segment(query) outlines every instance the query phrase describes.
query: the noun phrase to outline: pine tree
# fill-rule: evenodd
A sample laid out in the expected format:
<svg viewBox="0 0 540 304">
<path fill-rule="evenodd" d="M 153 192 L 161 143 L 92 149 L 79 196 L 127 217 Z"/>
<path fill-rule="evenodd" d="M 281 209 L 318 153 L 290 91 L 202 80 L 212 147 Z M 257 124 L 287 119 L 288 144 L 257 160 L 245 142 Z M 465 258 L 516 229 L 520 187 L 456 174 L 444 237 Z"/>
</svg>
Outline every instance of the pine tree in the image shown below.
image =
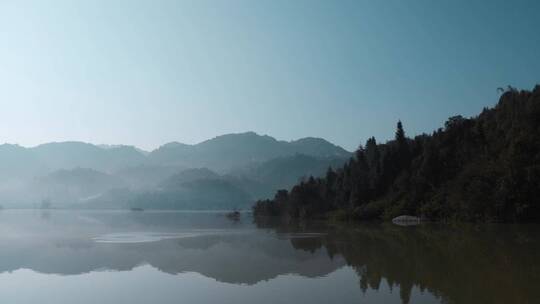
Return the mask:
<svg viewBox="0 0 540 304">
<path fill-rule="evenodd" d="M 399 120 L 397 124 L 397 129 L 395 135 L 395 139 L 398 143 L 399 144 L 406 142 L 405 133 L 403 129 L 403 126 L 401 121 Z"/>
</svg>

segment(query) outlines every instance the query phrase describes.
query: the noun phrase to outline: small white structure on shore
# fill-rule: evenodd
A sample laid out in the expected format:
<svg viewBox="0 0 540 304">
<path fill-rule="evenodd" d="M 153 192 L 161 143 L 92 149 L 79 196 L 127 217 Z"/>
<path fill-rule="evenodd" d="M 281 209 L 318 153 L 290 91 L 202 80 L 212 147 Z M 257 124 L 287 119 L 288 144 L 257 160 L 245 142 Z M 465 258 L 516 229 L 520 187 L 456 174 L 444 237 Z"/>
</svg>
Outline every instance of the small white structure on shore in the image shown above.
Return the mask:
<svg viewBox="0 0 540 304">
<path fill-rule="evenodd" d="M 421 218 L 414 216 L 406 215 L 402 215 L 392 219 L 392 221 L 394 224 L 404 226 L 417 225 L 421 223 Z"/>
</svg>

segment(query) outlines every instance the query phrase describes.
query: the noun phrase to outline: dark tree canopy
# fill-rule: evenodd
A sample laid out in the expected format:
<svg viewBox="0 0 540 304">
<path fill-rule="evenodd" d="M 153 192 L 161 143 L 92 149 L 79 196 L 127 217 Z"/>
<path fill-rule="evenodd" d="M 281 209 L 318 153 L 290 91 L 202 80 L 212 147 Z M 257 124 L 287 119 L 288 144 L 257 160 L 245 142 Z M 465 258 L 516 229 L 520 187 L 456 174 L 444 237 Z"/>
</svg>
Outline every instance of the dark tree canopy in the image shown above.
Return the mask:
<svg viewBox="0 0 540 304">
<path fill-rule="evenodd" d="M 398 215 L 407 214 L 442 220 L 483 221 L 536 221 L 540 219 L 540 121 L 540 86 L 538 85 L 531 91 L 520 91 L 510 86 L 502 95 L 497 105 L 472 118 L 457 116 L 450 117 L 443 127 L 430 134 L 417 136 L 413 139 L 406 138 L 402 122 L 398 121 L 394 140 L 379 145 L 372 136 L 342 168 L 328 170 L 326 177 L 309 179 L 295 186 L 289 191 L 281 190 L 274 200 L 258 201 L 254 207 L 254 215 L 276 215 L 295 218 L 331 216 L 348 219 L 388 219 Z"/>
</svg>

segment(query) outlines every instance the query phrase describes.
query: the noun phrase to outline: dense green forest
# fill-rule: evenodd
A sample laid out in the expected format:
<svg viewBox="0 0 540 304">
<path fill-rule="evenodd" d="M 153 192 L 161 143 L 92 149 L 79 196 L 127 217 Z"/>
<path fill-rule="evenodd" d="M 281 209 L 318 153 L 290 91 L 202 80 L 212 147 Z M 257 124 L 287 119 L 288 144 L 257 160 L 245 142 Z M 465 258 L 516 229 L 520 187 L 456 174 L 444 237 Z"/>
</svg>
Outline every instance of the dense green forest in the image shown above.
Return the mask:
<svg viewBox="0 0 540 304">
<path fill-rule="evenodd" d="M 414 215 L 434 220 L 485 221 L 534 221 L 540 218 L 540 84 L 531 91 L 510 88 L 503 90 L 499 101 L 494 108 L 485 108 L 478 116 L 470 118 L 455 116 L 448 119 L 443 127 L 429 135 L 423 134 L 412 139 L 406 137 L 402 123 L 398 121 L 395 139 L 380 145 L 371 137 L 343 167 L 336 170 L 329 168 L 325 178 L 308 178 L 291 189 L 278 191 L 272 200 L 258 201 L 253 208 L 255 216 L 280 216 L 292 218 L 332 217 L 342 219 L 389 219 L 402 214 Z"/>
</svg>

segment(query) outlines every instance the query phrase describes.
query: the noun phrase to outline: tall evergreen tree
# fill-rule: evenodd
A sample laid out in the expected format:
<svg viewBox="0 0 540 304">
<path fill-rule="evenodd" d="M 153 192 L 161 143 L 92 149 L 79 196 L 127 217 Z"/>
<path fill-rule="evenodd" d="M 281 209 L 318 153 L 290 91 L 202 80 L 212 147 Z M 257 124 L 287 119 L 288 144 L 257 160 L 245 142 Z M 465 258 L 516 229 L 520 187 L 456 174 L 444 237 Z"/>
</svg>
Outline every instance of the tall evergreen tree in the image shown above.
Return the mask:
<svg viewBox="0 0 540 304">
<path fill-rule="evenodd" d="M 400 119 L 397 123 L 397 129 L 395 135 L 395 140 L 400 144 L 406 141 L 405 134 L 401 120 Z"/>
</svg>

